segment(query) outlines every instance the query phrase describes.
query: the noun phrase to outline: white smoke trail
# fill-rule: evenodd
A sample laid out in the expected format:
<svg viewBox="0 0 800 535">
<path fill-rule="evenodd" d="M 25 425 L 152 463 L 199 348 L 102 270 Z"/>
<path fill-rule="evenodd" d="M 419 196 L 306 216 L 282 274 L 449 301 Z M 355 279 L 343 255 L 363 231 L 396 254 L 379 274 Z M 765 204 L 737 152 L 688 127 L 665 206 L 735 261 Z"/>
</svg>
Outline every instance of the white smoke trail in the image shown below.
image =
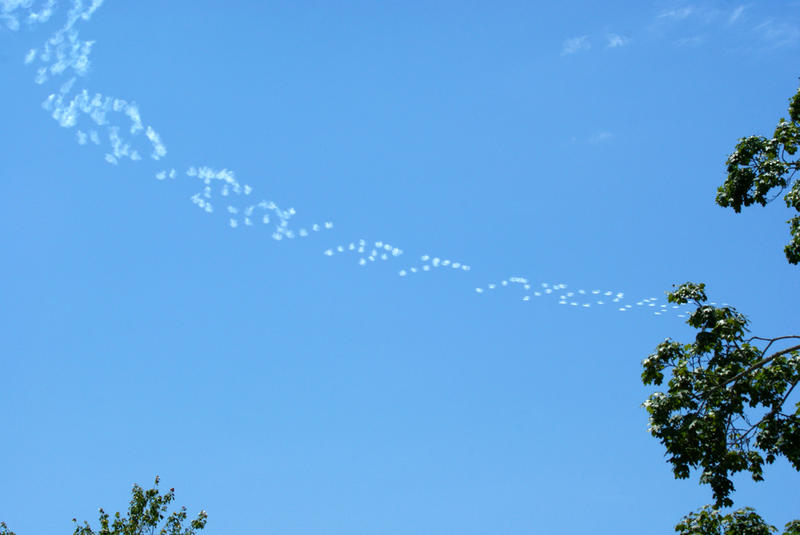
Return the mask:
<svg viewBox="0 0 800 535">
<path fill-rule="evenodd" d="M 20 29 L 20 16 L 29 24 L 34 24 L 47 22 L 52 15 L 56 4 L 55 0 L 46 0 L 42 6 L 38 8 L 34 8 L 34 0 L 0 0 L 0 19 L 9 30 L 16 31 Z"/>
<path fill-rule="evenodd" d="M 167 149 L 157 131 L 150 125 L 145 126 L 137 103 L 74 87 L 90 70 L 90 55 L 94 42 L 80 39 L 77 23 L 88 21 L 104 0 L 72 0 L 64 23 L 38 48 L 31 48 L 23 58 L 23 64 L 36 66 L 35 83 L 43 85 L 68 72 L 72 75 L 44 100 L 42 106 L 61 127 L 70 129 L 85 123 L 75 134 L 78 145 L 103 145 L 98 129 L 105 129 L 107 142 L 104 160 L 115 166 L 125 161 L 138 162 L 149 149 L 151 159 L 159 161 L 167 157 Z M 282 209 L 272 200 L 253 200 L 253 187 L 238 181 L 233 171 L 202 166 L 189 166 L 182 176 L 200 181 L 202 189 L 189 197 L 191 202 L 206 213 L 213 214 L 218 204 L 222 206 L 221 213 L 230 228 L 270 226 L 272 239 L 277 241 L 307 238 L 323 230 L 332 230 L 333 222 L 313 223 L 306 227 L 293 228 L 290 223 L 296 212 L 294 208 Z M 585 309 L 607 305 L 615 307 L 620 312 L 645 309 L 658 317 L 671 312 L 685 318 L 682 307 L 660 303 L 653 297 L 642 299 L 634 304 L 623 303 L 625 296 L 623 292 L 609 290 L 569 290 L 567 284 L 542 282 L 535 288 L 526 277 L 515 276 L 475 288 L 475 293 L 486 295 L 510 290 L 524 302 L 552 299 L 556 304 Z M 329 257 L 346 256 L 357 259 L 358 266 L 392 264 L 405 254 L 402 248 L 383 241 L 369 242 L 363 238 L 326 249 L 323 254 Z M 34 0 L 0 0 L 0 22 L 13 31 L 19 30 L 24 22 L 31 28 L 49 21 L 57 10 L 57 0 L 45 0 L 36 5 Z M 419 263 L 401 268 L 396 272 L 401 278 L 421 273 L 446 272 L 469 272 L 473 268 L 468 264 L 443 257 L 424 254 L 419 257 Z M 174 168 L 154 173 L 157 180 L 176 180 L 179 175 Z"/>
<path fill-rule="evenodd" d="M 311 235 L 306 228 L 293 229 L 290 225 L 290 221 L 296 214 L 295 208 L 281 209 L 273 200 L 250 201 L 253 188 L 249 185 L 240 183 L 236 178 L 234 172 L 227 169 L 216 170 L 206 166 L 196 167 L 192 166 L 187 169 L 186 176 L 196 178 L 202 182 L 203 189 L 191 196 L 191 201 L 205 212 L 212 213 L 216 202 L 215 195 L 225 198 L 221 201 L 225 206 L 228 218 L 228 225 L 232 228 L 237 228 L 241 225 L 249 227 L 259 223 L 263 225 L 273 224 L 272 238 L 277 241 L 285 239 L 304 238 Z M 313 233 L 324 229 L 329 230 L 333 228 L 333 223 L 329 221 L 320 225 L 315 223 L 310 226 Z M 164 170 L 156 174 L 156 179 L 163 180 L 168 177 L 174 179 L 177 174 L 172 170 L 167 174 Z"/>
</svg>

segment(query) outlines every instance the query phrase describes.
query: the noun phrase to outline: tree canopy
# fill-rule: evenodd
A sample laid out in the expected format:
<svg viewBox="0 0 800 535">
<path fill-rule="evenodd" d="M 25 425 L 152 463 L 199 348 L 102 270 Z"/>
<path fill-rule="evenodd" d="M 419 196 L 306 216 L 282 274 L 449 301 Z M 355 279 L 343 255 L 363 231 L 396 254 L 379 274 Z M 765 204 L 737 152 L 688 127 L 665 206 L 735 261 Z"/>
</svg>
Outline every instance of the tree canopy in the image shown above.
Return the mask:
<svg viewBox="0 0 800 535">
<path fill-rule="evenodd" d="M 127 517 L 117 511 L 112 517 L 101 508 L 99 510 L 99 528 L 95 532 L 86 521 L 81 525 L 73 518 L 75 525 L 73 535 L 153 535 L 157 533 L 161 535 L 194 535 L 196 531 L 202 530 L 207 522 L 207 513 L 202 511 L 184 527 L 188 517 L 185 506 L 167 515 L 169 506 L 175 499 L 174 487 L 162 495 L 158 488 L 160 478 L 156 476 L 153 488 L 145 490 L 137 484 L 133 484 L 131 500 L 128 509 Z"/>
<path fill-rule="evenodd" d="M 771 463 L 780 455 L 784 456 L 800 471 L 800 402 L 793 410 L 786 407 L 788 398 L 800 379 L 800 336 L 794 335 L 766 338 L 748 335 L 748 319 L 731 307 L 718 307 L 708 304 L 703 284 L 685 283 L 668 295 L 669 302 L 680 304 L 692 303 L 697 307 L 686 322 L 698 331 L 692 343 L 684 344 L 668 339 L 657 346 L 656 351 L 643 361 L 642 379 L 645 384 L 662 385 L 665 372 L 670 374 L 667 391 L 653 393 L 644 404 L 649 414 L 651 434 L 664 445 L 676 478 L 687 478 L 694 467 L 701 470 L 700 482 L 711 485 L 716 507 L 733 505 L 731 497 L 734 487 L 731 477 L 737 472 L 749 471 L 754 480 L 762 480 L 764 462 Z M 795 344 L 775 350 L 777 346 L 788 342 Z"/>
<path fill-rule="evenodd" d="M 781 118 L 771 138 L 755 135 L 740 139 L 734 151 L 727 160 L 727 178 L 718 190 L 716 201 L 720 206 L 733 208 L 738 214 L 742 208 L 756 203 L 764 206 L 788 189 L 783 198 L 787 206 L 800 214 L 800 182 L 795 176 L 800 168 L 800 159 L 795 156 L 800 146 L 800 87 L 789 102 L 789 120 Z M 784 250 L 788 261 L 792 264 L 798 264 L 800 260 L 800 215 L 797 215 L 788 220 L 791 238 Z"/>
<path fill-rule="evenodd" d="M 800 381 L 800 334 L 766 337 L 750 335 L 748 319 L 733 307 L 709 304 L 703 283 L 686 282 L 667 294 L 671 303 L 695 305 L 686 323 L 697 331 L 691 344 L 666 339 L 643 362 L 642 382 L 646 385 L 661 386 L 668 375 L 666 392 L 654 392 L 643 404 L 649 414 L 649 432 L 664 445 L 675 478 L 688 478 L 693 470 L 700 470 L 700 483 L 711 486 L 714 503 L 684 517 L 674 529 L 682 535 L 768 535 L 777 531 L 749 507 L 724 514 L 719 509 L 733 506 L 733 475 L 747 471 L 755 481 L 763 481 L 763 467 L 782 456 L 800 472 L 800 401 L 791 406 L 790 396 Z M 737 212 L 755 203 L 764 206 L 787 190 L 784 199 L 787 206 L 800 214 L 800 182 L 795 176 L 800 168 L 800 159 L 794 157 L 800 146 L 800 92 L 790 98 L 789 120 L 781 118 L 772 137 L 752 136 L 740 139 L 727 161 L 727 178 L 717 191 L 716 202 Z M 800 218 L 799 214 L 789 220 L 791 239 L 785 247 L 786 258 L 790 264 L 800 264 Z M 800 535 L 800 519 L 785 524 L 784 535 Z"/>
<path fill-rule="evenodd" d="M 675 527 L 675 531 L 682 535 L 771 535 L 777 532 L 776 528 L 765 522 L 752 508 L 746 507 L 727 514 L 723 514 L 713 507 L 705 506 L 697 512 L 690 513 Z M 782 535 L 800 535 L 800 521 L 795 520 L 786 524 Z"/>
<path fill-rule="evenodd" d="M 175 498 L 174 488 L 163 494 L 158 489 L 160 478 L 156 475 L 154 487 L 147 490 L 136 484 L 133 485 L 131 498 L 126 516 L 118 511 L 112 516 L 99 507 L 99 526 L 96 532 L 86 520 L 80 525 L 75 518 L 71 519 L 75 525 L 73 535 L 156 535 L 192 535 L 205 528 L 207 521 L 207 513 L 203 510 L 193 519 L 189 521 L 185 506 L 168 514 L 169 507 Z M 15 535 L 4 522 L 0 522 L 0 535 Z"/>
</svg>

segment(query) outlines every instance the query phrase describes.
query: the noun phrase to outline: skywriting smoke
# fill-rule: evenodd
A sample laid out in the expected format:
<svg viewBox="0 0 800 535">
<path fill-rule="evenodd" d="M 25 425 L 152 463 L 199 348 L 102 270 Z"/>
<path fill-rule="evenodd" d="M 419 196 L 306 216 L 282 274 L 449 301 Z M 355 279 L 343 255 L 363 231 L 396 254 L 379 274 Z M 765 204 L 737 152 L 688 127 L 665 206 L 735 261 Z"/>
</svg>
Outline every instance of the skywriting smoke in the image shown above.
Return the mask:
<svg viewBox="0 0 800 535">
<path fill-rule="evenodd" d="M 97 147 L 108 164 L 115 165 L 149 159 L 162 165 L 169 163 L 167 146 L 155 128 L 145 122 L 136 102 L 91 91 L 81 86 L 90 70 L 90 56 L 95 42 L 80 38 L 80 26 L 88 22 L 105 0 L 72 0 L 66 8 L 65 19 L 40 45 L 27 51 L 21 61 L 34 71 L 33 82 L 53 89 L 41 106 L 60 127 L 73 130 L 78 145 Z M 223 218 L 226 225 L 232 228 L 266 227 L 272 241 L 311 239 L 314 235 L 329 233 L 335 227 L 332 221 L 313 222 L 303 225 L 293 224 L 296 211 L 293 207 L 283 208 L 271 200 L 257 198 L 253 187 L 239 181 L 233 171 L 196 164 L 164 168 L 154 174 L 157 180 L 187 180 L 196 183 L 198 190 L 189 199 L 203 213 Z M 563 282 L 542 282 L 534 284 L 524 277 L 514 276 L 473 287 L 475 295 L 506 293 L 524 301 L 548 300 L 554 304 L 580 308 L 611 307 L 621 312 L 644 310 L 658 316 L 670 313 L 685 317 L 682 307 L 666 304 L 653 296 L 627 303 L 624 292 L 602 288 L 588 289 L 571 289 Z M 436 271 L 462 274 L 472 271 L 472 266 L 462 261 L 428 254 L 419 255 L 407 262 L 404 249 L 395 244 L 358 238 L 344 241 L 323 250 L 323 256 L 346 258 L 362 268 L 375 264 L 392 264 L 399 277 L 412 278 Z M 58 0 L 0 0 L 0 25 L 11 31 L 38 29 L 60 16 Z"/>
</svg>

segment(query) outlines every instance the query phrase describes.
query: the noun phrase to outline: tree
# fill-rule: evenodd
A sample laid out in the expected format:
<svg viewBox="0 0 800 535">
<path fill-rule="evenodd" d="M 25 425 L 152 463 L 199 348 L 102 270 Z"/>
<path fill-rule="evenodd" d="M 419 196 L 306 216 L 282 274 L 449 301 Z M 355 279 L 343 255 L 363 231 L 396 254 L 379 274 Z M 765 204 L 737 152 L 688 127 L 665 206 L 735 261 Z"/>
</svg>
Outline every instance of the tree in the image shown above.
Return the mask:
<svg viewBox="0 0 800 535">
<path fill-rule="evenodd" d="M 732 506 L 734 487 L 731 477 L 740 472 L 748 472 L 755 481 L 763 481 L 763 466 L 783 456 L 800 472 L 800 401 L 791 406 L 790 397 L 800 381 L 800 334 L 770 337 L 750 336 L 747 318 L 733 307 L 708 305 L 704 285 L 688 282 L 668 293 L 668 301 L 678 304 L 693 304 L 695 309 L 686 322 L 697 331 L 693 343 L 683 344 L 669 338 L 657 346 L 656 351 L 643 361 L 642 381 L 646 385 L 661 386 L 668 374 L 667 392 L 654 392 L 644 403 L 649 416 L 649 432 L 663 444 L 675 478 L 688 478 L 693 470 L 700 470 L 700 483 L 711 486 L 714 503 L 686 516 L 675 528 L 683 535 L 761 535 L 777 531 L 750 508 L 744 508 L 725 515 L 719 509 Z M 771 140 L 758 135 L 742 138 L 727 161 L 727 178 L 718 191 L 716 202 L 723 207 L 731 207 L 738 213 L 742 207 L 757 203 L 764 206 L 788 189 L 784 197 L 787 206 L 800 213 L 800 181 L 794 177 L 800 167 L 800 159 L 792 159 L 800 146 L 800 93 L 799 89 L 790 100 L 788 121 L 781 119 Z M 789 220 L 791 239 L 785 248 L 786 259 L 792 264 L 800 264 L 800 215 Z M 800 535 L 800 520 L 786 524 L 784 535 Z"/>
<path fill-rule="evenodd" d="M 730 496 L 735 488 L 730 477 L 737 472 L 749 471 L 755 481 L 761 481 L 764 463 L 771 463 L 780 455 L 784 456 L 800 471 L 800 402 L 794 411 L 784 409 L 789 396 L 800 380 L 800 336 L 794 335 L 771 338 L 748 336 L 748 319 L 733 308 L 708 305 L 704 284 L 686 283 L 667 295 L 670 302 L 680 304 L 694 303 L 696 308 L 686 322 L 698 331 L 692 344 L 684 344 L 668 339 L 657 346 L 656 351 L 643 361 L 643 384 L 662 385 L 665 371 L 671 374 L 667 392 L 655 392 L 643 403 L 650 416 L 650 431 L 665 447 L 676 478 L 687 478 L 694 467 L 702 470 L 700 481 L 711 486 L 716 506 L 731 506 L 733 502 Z M 796 344 L 774 351 L 775 345 L 790 341 Z"/>
<path fill-rule="evenodd" d="M 800 145 L 800 87 L 789 103 L 789 121 L 781 117 L 771 139 L 761 136 L 750 136 L 739 140 L 735 150 L 727 160 L 727 179 L 718 190 L 716 201 L 720 206 L 733 208 L 738 214 L 742 208 L 757 203 L 763 206 L 775 199 L 788 188 L 789 190 L 784 197 L 787 206 L 800 213 L 800 182 L 794 178 L 800 168 L 800 158 L 794 158 Z M 800 260 L 800 215 L 789 219 L 791 239 L 784 249 L 788 261 L 792 264 L 798 264 Z"/>
<path fill-rule="evenodd" d="M 746 507 L 725 515 L 712 507 L 706 506 L 696 513 L 689 513 L 674 529 L 681 535 L 770 535 L 777 531 L 775 527 L 768 524 L 752 509 Z M 800 535 L 800 521 L 793 521 L 785 525 L 783 535 Z"/>
<path fill-rule="evenodd" d="M 185 506 L 167 515 L 169 506 L 174 500 L 174 488 L 170 488 L 167 493 L 161 494 L 158 488 L 160 479 L 157 475 L 153 489 L 145 490 L 137 484 L 133 484 L 132 495 L 128 510 L 127 516 L 123 516 L 120 512 L 116 512 L 112 518 L 103 508 L 99 508 L 99 529 L 95 532 L 87 522 L 80 524 L 73 517 L 74 528 L 73 535 L 154 535 L 193 535 L 198 531 L 204 529 L 207 522 L 207 513 L 202 511 L 184 527 L 184 523 L 187 519 L 187 514 Z M 16 535 L 7 528 L 5 523 L 0 522 L 0 535 Z"/>
</svg>

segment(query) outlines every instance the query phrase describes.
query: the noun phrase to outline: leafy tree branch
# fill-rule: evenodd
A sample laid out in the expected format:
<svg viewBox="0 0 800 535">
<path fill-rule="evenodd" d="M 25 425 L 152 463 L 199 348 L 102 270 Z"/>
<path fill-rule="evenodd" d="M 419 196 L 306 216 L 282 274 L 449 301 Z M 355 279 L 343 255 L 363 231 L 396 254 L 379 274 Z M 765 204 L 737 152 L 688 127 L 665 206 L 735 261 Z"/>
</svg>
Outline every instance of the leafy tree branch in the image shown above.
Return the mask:
<svg viewBox="0 0 800 535">
<path fill-rule="evenodd" d="M 134 483 L 131 499 L 126 516 L 118 512 L 111 516 L 101 507 L 99 511 L 99 527 L 96 532 L 87 521 L 80 525 L 75 518 L 71 519 L 75 525 L 73 535 L 156 535 L 192 535 L 205 528 L 207 521 L 207 513 L 202 511 L 186 525 L 188 517 L 185 506 L 167 515 L 170 504 L 174 501 L 175 496 L 173 487 L 163 494 L 158 489 L 160 478 L 156 476 L 154 488 L 146 490 Z M 0 535 L 15 535 L 4 522 L 0 522 Z"/>
<path fill-rule="evenodd" d="M 723 207 L 732 207 L 737 214 L 743 208 L 755 204 L 765 205 L 774 200 L 785 191 L 784 200 L 787 206 L 800 213 L 800 181 L 795 179 L 800 169 L 800 158 L 795 157 L 800 146 L 800 88 L 789 101 L 789 120 L 781 118 L 771 138 L 760 136 L 751 136 L 740 139 L 734 151 L 727 160 L 727 178 L 717 192 L 716 203 Z M 800 215 L 788 219 L 791 239 L 784 249 L 788 261 L 792 264 L 800 264 Z"/>
<path fill-rule="evenodd" d="M 685 283 L 667 295 L 670 302 L 681 304 L 694 303 L 695 309 L 686 323 L 697 330 L 693 343 L 684 344 L 668 339 L 657 346 L 656 351 L 644 360 L 642 378 L 644 384 L 661 386 L 668 374 L 667 392 L 655 392 L 643 403 L 649 414 L 649 431 L 664 444 L 675 478 L 688 478 L 692 470 L 701 470 L 700 482 L 711 486 L 716 507 L 731 506 L 734 486 L 731 480 L 734 474 L 747 470 L 755 481 L 763 480 L 763 465 L 773 463 L 778 456 L 783 456 L 800 471 L 800 403 L 787 408 L 789 397 L 800 380 L 800 343 L 766 354 L 777 344 L 800 339 L 800 334 L 771 338 L 747 336 L 748 319 L 733 308 L 708 305 L 704 284 Z"/>
<path fill-rule="evenodd" d="M 690 513 L 675 527 L 675 531 L 682 535 L 770 535 L 778 531 L 775 527 L 767 523 L 751 508 L 743 508 L 727 514 L 722 514 L 716 509 L 706 505 L 697 512 Z M 782 535 L 800 535 L 800 521 L 795 520 L 786 524 Z"/>
<path fill-rule="evenodd" d="M 138 485 L 134 484 L 127 516 L 123 516 L 120 512 L 116 512 L 112 518 L 103 508 L 99 508 L 99 529 L 95 532 L 86 521 L 80 526 L 74 518 L 75 527 L 73 535 L 152 535 L 194 535 L 196 531 L 202 530 L 207 522 L 207 513 L 202 511 L 184 527 L 184 523 L 188 517 L 185 506 L 167 516 L 167 512 L 175 497 L 174 488 L 170 488 L 167 493 L 161 494 L 158 488 L 160 478 L 156 476 L 153 489 L 145 490 Z"/>
</svg>

